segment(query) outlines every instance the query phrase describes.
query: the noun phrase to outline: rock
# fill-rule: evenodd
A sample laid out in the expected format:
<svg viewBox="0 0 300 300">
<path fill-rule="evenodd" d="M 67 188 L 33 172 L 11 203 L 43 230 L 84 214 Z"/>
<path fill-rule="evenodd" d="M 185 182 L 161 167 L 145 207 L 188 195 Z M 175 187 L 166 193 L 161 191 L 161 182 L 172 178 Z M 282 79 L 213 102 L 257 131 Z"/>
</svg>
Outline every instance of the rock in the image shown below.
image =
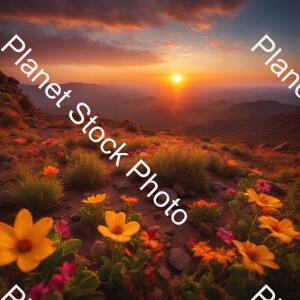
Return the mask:
<svg viewBox="0 0 300 300">
<path fill-rule="evenodd" d="M 18 86 L 20 82 L 16 79 L 12 77 L 7 77 L 7 84 L 17 87 Z"/>
<path fill-rule="evenodd" d="M 172 189 L 166 187 L 162 187 L 161 190 L 165 191 L 169 195 L 171 200 L 177 199 L 177 193 Z M 159 199 L 158 197 L 158 201 L 159 203 Z"/>
<path fill-rule="evenodd" d="M 191 190 L 187 191 L 187 196 L 190 197 L 196 197 L 197 195 L 198 194 L 194 191 Z"/>
<path fill-rule="evenodd" d="M 273 150 L 280 152 L 286 152 L 290 150 L 291 150 L 291 144 L 289 142 L 285 142 L 275 147 L 274 148 Z"/>
<path fill-rule="evenodd" d="M 7 83 L 7 79 L 6 75 L 2 72 L 0 70 L 0 84 L 6 84 Z"/>
<path fill-rule="evenodd" d="M 169 228 L 165 230 L 165 234 L 171 236 L 173 236 L 175 234 L 175 230 L 173 228 Z"/>
<path fill-rule="evenodd" d="M 15 205 L 14 204 L 13 200 L 12 193 L 8 191 L 0 191 L 0 208 L 10 208 Z"/>
<path fill-rule="evenodd" d="M 78 222 L 74 223 L 70 225 L 71 232 L 73 236 L 76 236 L 81 235 L 85 237 L 88 237 L 89 233 L 88 227 L 87 223 L 82 220 L 81 220 Z"/>
<path fill-rule="evenodd" d="M 214 232 L 212 226 L 206 223 L 200 223 L 198 227 L 200 234 L 201 234 L 206 237 L 210 237 L 213 233 Z"/>
<path fill-rule="evenodd" d="M 223 190 L 227 190 L 228 188 L 229 187 L 225 184 L 221 182 L 214 182 L 211 187 L 213 193 L 214 192 L 218 192 Z"/>
<path fill-rule="evenodd" d="M 271 188 L 271 193 L 277 195 L 281 196 L 285 196 L 287 194 L 288 190 L 286 186 L 286 185 L 278 183 L 271 182 L 267 182 L 270 184 Z"/>
<path fill-rule="evenodd" d="M 0 162 L 0 169 L 5 170 L 13 168 L 12 167 L 12 165 L 10 163 L 6 162 Z"/>
<path fill-rule="evenodd" d="M 90 255 L 91 259 L 99 263 L 101 256 L 106 256 L 109 254 L 109 250 L 108 247 L 105 242 L 104 242 L 100 240 L 96 240 L 92 246 L 90 250 Z"/>
<path fill-rule="evenodd" d="M 162 215 L 161 212 L 158 212 L 154 214 L 153 217 L 156 221 L 157 220 L 161 219 Z"/>
<path fill-rule="evenodd" d="M 9 154 L 3 153 L 5 152 L 0 152 L 0 162 L 10 162 L 17 159 L 15 156 Z"/>
<path fill-rule="evenodd" d="M 79 222 L 81 218 L 81 216 L 76 213 L 73 213 L 70 217 L 71 221 L 75 223 Z"/>
<path fill-rule="evenodd" d="M 184 197 L 186 194 L 183 188 L 179 183 L 175 183 L 173 187 L 173 189 L 177 194 L 178 195 L 181 197 Z"/>
<path fill-rule="evenodd" d="M 157 270 L 157 271 L 161 278 L 165 280 L 169 280 L 171 278 L 171 274 L 169 270 L 164 266 L 160 266 Z"/>
<path fill-rule="evenodd" d="M 132 183 L 131 185 L 130 181 L 126 180 L 116 180 L 113 184 L 113 185 L 117 190 L 118 191 L 122 191 L 127 190 L 131 188 L 132 188 Z"/>
<path fill-rule="evenodd" d="M 152 300 L 162 300 L 164 297 L 163 292 L 160 288 L 156 287 L 155 286 L 153 290 L 150 294 L 150 297 L 147 299 Z"/>
<path fill-rule="evenodd" d="M 181 248 L 171 248 L 170 251 L 168 259 L 168 261 L 171 267 L 172 267 L 178 271 L 182 271 L 187 268 L 188 268 L 191 262 L 191 257 Z"/>
</svg>

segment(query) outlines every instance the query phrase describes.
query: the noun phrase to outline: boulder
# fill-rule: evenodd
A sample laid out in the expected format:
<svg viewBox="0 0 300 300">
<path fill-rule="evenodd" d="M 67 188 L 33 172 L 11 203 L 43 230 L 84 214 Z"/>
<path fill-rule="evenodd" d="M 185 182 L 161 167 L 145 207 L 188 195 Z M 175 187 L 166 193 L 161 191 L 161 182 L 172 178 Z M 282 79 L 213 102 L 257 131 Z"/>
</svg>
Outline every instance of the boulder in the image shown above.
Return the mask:
<svg viewBox="0 0 300 300">
<path fill-rule="evenodd" d="M 291 150 L 291 144 L 289 142 L 285 142 L 275 147 L 274 148 L 275 151 L 282 152 L 286 152 Z"/>
<path fill-rule="evenodd" d="M 103 256 L 107 256 L 109 254 L 109 250 L 107 245 L 106 244 L 106 243 L 101 240 L 96 240 L 92 246 L 90 250 L 90 256 L 93 261 L 100 262 L 100 258 Z"/>
<path fill-rule="evenodd" d="M 171 264 L 169 265 L 178 271 L 180 271 L 180 272 L 189 267 L 191 262 L 191 257 L 181 248 L 171 248 L 170 251 L 168 259 L 168 263 Z"/>
</svg>

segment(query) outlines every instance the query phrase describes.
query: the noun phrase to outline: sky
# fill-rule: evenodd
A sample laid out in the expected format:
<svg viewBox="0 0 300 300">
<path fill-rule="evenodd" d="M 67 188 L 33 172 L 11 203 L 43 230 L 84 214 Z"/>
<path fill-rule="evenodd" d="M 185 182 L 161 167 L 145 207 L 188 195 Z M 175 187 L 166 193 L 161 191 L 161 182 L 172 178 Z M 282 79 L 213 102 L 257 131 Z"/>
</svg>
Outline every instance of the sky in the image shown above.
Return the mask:
<svg viewBox="0 0 300 300">
<path fill-rule="evenodd" d="M 300 21 L 300 2 L 296 0 L 131 0 L 75 0 L 29 0 L 25 1 L 11 0 L 0 2 L 0 41 L 2 45 L 17 33 L 25 40 L 27 46 L 33 49 L 29 58 L 35 59 L 51 76 L 57 82 L 83 82 L 128 85 L 150 85 L 165 86 L 178 83 L 172 81 L 172 75 L 180 74 L 183 80 L 179 83 L 193 86 L 210 85 L 277 85 L 279 81 L 263 63 L 269 57 L 261 51 L 251 52 L 251 48 L 267 32 L 283 50 L 281 57 L 293 68 L 300 71 L 300 63 L 298 55 L 300 43 L 299 29 Z M 17 56 L 11 53 L 5 53 L 0 55 L 0 69 L 6 73 L 26 82 L 19 69 L 13 64 Z"/>
</svg>

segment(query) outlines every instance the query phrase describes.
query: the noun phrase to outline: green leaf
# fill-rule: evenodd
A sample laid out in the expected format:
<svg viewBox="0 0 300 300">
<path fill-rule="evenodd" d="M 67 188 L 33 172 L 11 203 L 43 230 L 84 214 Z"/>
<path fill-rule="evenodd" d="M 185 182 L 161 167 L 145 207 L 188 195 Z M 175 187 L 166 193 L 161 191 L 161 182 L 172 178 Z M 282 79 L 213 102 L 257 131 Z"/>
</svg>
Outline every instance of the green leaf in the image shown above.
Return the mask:
<svg viewBox="0 0 300 300">
<path fill-rule="evenodd" d="M 295 272 L 300 270 L 300 254 L 296 252 L 294 252 L 287 255 L 287 260 L 293 271 Z"/>
<path fill-rule="evenodd" d="M 66 256 L 70 255 L 71 254 L 75 254 L 77 252 L 81 245 L 81 240 L 77 239 L 72 239 L 63 243 L 63 255 Z"/>
</svg>

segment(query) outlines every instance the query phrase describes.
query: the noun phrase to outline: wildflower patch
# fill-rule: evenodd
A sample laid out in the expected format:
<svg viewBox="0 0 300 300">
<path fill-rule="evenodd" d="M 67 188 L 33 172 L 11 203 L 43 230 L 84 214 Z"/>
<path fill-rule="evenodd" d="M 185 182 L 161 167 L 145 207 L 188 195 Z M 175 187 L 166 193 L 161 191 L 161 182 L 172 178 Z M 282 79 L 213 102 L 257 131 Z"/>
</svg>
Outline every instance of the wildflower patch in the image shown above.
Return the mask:
<svg viewBox="0 0 300 300">
<path fill-rule="evenodd" d="M 27 58 L 33 49 L 30 48 L 26 49 L 26 43 L 16 34 L 1 48 L 1 52 L 5 52 L 8 48 L 21 55 L 16 61 L 15 64 L 33 82 L 39 82 L 38 89 L 43 89 L 47 98 L 51 100 L 56 100 L 56 105 L 59 109 L 70 97 L 72 90 L 65 91 L 63 92 L 60 85 L 56 83 L 49 83 L 50 77 L 48 73 L 43 69 L 39 70 L 39 65 L 33 58 Z M 93 115 L 90 106 L 83 102 L 79 102 L 76 107 L 76 110 L 69 110 L 69 119 L 76 125 L 82 126 L 82 132 L 87 135 L 90 141 L 99 145 L 101 152 L 108 156 L 109 160 L 115 160 L 115 166 L 120 167 L 123 158 L 128 157 L 128 154 L 125 150 L 126 144 L 124 141 L 120 146 L 112 137 L 106 137 L 106 133 L 104 129 L 96 124 L 97 115 Z M 142 190 L 147 186 L 152 184 L 154 187 L 151 192 L 146 195 L 149 197 L 153 195 L 153 201 L 156 206 L 160 208 L 165 208 L 165 215 L 170 217 L 173 223 L 177 225 L 181 225 L 185 223 L 187 219 L 187 214 L 185 210 L 181 208 L 174 209 L 174 207 L 178 207 L 180 199 L 175 199 L 171 200 L 168 193 L 159 189 L 158 184 L 153 179 L 158 175 L 154 172 L 140 188 Z M 151 170 L 148 164 L 141 158 L 130 170 L 126 175 L 129 176 L 134 173 L 144 180 L 151 174 Z M 55 168 L 47 167 L 43 172 L 49 176 L 55 176 L 59 172 Z M 138 169 L 142 164 L 147 172 L 143 172 Z"/>
</svg>

